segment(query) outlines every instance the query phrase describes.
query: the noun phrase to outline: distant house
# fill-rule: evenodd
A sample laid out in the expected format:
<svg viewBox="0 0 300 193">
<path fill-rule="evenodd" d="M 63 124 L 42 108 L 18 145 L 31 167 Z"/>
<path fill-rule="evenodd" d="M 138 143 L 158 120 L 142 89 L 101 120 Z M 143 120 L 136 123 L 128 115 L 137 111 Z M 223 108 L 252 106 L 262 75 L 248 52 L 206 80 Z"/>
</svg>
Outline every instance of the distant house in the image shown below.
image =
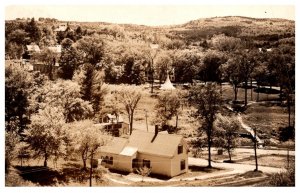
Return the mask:
<svg viewBox="0 0 300 193">
<path fill-rule="evenodd" d="M 62 23 L 57 27 L 59 28 L 54 29 L 54 32 L 62 32 L 66 31 L 67 27 L 68 27 L 67 23 Z"/>
<path fill-rule="evenodd" d="M 106 146 L 101 147 L 100 152 L 102 163 L 105 167 L 116 170 L 128 172 L 134 172 L 138 168 L 146 166 L 146 167 L 151 168 L 151 173 L 171 177 L 186 173 L 188 169 L 188 147 L 182 136 L 178 135 L 158 133 L 157 128 L 154 133 L 145 131 L 135 130 L 133 131 L 131 136 L 127 139 L 116 137 Z"/>
<path fill-rule="evenodd" d="M 107 114 L 105 115 L 99 119 L 99 123 L 94 125 L 98 126 L 103 127 L 105 131 L 112 134 L 113 136 L 118 137 L 123 135 L 127 135 L 129 132 L 129 124 L 124 122 L 123 117 L 120 115 L 117 116 L 113 114 Z"/>
<path fill-rule="evenodd" d="M 27 59 L 27 60 L 31 59 L 31 57 L 34 53 L 38 53 L 41 52 L 41 51 L 38 45 L 34 44 L 29 44 L 31 45 L 26 45 L 25 50 L 25 51 L 22 57 L 23 59 Z"/>
<path fill-rule="evenodd" d="M 61 45 L 57 45 L 53 46 L 49 46 L 48 49 L 55 53 L 60 54 L 61 54 L 62 49 Z"/>
</svg>

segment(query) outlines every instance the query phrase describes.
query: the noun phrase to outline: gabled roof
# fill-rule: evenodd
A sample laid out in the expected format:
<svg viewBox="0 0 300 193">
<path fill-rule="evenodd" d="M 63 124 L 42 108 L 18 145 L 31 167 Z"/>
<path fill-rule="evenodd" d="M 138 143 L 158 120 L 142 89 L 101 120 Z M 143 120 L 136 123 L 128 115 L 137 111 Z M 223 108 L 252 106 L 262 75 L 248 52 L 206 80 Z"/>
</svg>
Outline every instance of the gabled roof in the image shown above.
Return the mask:
<svg viewBox="0 0 300 193">
<path fill-rule="evenodd" d="M 143 153 L 167 157 L 171 157 L 178 151 L 176 151 L 183 138 L 182 136 L 173 134 L 168 134 L 158 133 L 154 139 L 155 134 L 151 132 L 149 132 L 138 130 L 134 130 L 129 138 L 129 142 L 128 145 L 133 147 L 137 147 L 138 148 L 138 152 Z M 151 142 L 153 138 L 154 138 L 153 142 Z"/>
<path fill-rule="evenodd" d="M 62 49 L 61 45 L 58 45 L 54 46 L 50 46 L 47 48 L 53 52 L 57 53 L 61 53 L 61 47 Z"/>
<path fill-rule="evenodd" d="M 181 144 L 186 146 L 182 136 L 173 134 L 158 133 L 155 137 L 155 133 L 138 130 L 133 130 L 131 136 L 127 139 L 115 137 L 111 143 L 106 146 L 102 147 L 100 151 L 106 153 L 110 153 L 122 155 L 127 156 L 132 156 L 137 152 L 152 155 L 166 157 L 173 157 L 177 152 L 178 145 Z"/>
<path fill-rule="evenodd" d="M 110 143 L 105 146 L 102 146 L 100 149 L 101 152 L 117 154 L 120 154 L 128 142 L 128 140 L 124 138 L 115 137 Z"/>
<path fill-rule="evenodd" d="M 116 115 L 112 114 L 107 114 L 107 116 L 108 118 L 113 120 L 117 120 L 117 119 Z M 124 121 L 122 116 L 120 115 L 118 115 L 118 122 L 120 123 Z"/>
<path fill-rule="evenodd" d="M 38 45 L 32 44 L 34 45 L 26 45 L 27 50 L 31 52 L 40 52 L 40 49 Z"/>
</svg>

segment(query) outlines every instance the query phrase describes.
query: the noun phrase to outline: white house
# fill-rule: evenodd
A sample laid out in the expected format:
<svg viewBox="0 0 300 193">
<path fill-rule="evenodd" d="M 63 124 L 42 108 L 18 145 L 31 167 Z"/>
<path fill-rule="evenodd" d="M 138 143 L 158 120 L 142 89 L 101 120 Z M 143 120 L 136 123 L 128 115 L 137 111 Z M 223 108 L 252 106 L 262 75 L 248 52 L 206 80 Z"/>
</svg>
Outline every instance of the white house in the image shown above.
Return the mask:
<svg viewBox="0 0 300 193">
<path fill-rule="evenodd" d="M 155 133 L 138 130 L 134 130 L 132 134 L 128 139 L 115 137 L 112 142 L 100 149 L 100 155 L 104 166 L 111 169 L 128 172 L 134 172 L 138 168 L 146 166 L 146 167 L 151 168 L 151 173 L 172 177 L 187 172 L 188 166 L 188 148 L 186 143 L 182 136 L 173 134 L 167 134 L 159 133 L 156 128 Z"/>
</svg>

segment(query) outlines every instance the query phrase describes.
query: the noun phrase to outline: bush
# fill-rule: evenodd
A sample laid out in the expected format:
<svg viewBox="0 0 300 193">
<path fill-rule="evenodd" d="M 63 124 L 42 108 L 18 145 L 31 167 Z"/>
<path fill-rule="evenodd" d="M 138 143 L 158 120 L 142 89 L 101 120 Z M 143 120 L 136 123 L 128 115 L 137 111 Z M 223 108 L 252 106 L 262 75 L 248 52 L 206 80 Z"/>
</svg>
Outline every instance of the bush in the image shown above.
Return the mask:
<svg viewBox="0 0 300 193">
<path fill-rule="evenodd" d="M 295 186 L 295 167 L 293 164 L 293 166 L 289 168 L 286 172 L 278 173 L 272 175 L 268 183 L 268 185 L 273 186 Z"/>
<path fill-rule="evenodd" d="M 295 128 L 291 126 L 289 127 L 279 128 L 279 140 L 284 142 L 290 140 L 290 139 L 293 140 L 295 139 Z"/>
</svg>

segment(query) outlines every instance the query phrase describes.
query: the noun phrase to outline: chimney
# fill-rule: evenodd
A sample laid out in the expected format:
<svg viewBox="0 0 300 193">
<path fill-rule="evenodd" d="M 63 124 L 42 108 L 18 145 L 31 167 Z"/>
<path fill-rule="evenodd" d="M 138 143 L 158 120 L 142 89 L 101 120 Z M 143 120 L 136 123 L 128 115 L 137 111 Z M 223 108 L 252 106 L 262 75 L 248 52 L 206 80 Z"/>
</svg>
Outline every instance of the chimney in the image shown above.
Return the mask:
<svg viewBox="0 0 300 193">
<path fill-rule="evenodd" d="M 151 143 L 154 141 L 158 133 L 159 127 L 158 125 L 155 125 L 155 132 L 153 137 L 151 141 Z"/>
<path fill-rule="evenodd" d="M 158 133 L 159 126 L 157 125 L 155 125 L 155 135 L 159 134 Z"/>
</svg>

